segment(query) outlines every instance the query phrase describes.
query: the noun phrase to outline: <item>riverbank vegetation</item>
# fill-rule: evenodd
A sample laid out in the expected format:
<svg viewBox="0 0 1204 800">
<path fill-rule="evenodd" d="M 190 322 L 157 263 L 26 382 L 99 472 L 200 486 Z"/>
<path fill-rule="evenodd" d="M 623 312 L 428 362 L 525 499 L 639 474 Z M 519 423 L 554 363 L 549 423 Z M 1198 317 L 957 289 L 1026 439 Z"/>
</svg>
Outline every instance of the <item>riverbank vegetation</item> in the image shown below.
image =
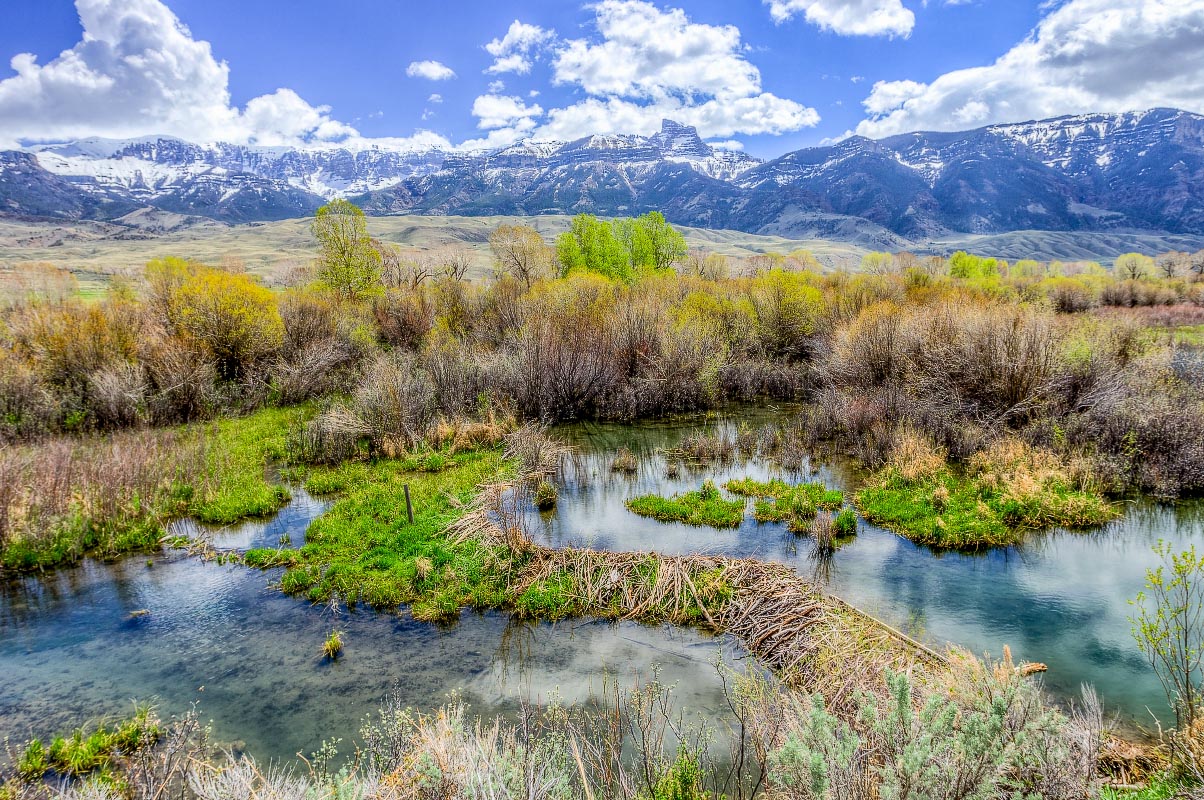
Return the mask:
<svg viewBox="0 0 1204 800">
<path fill-rule="evenodd" d="M 814 259 L 765 257 L 701 270 L 657 215 L 607 224 L 583 216 L 555 247 L 518 225 L 492 236 L 498 269 L 494 281 L 469 283 L 456 263 L 417 262 L 368 236 L 357 209 L 339 202 L 314 224 L 320 249 L 312 271 L 299 271 L 288 287 L 269 291 L 244 272 L 171 258 L 150 263 L 139 281 L 117 283 L 105 298 L 86 302 L 65 291 L 31 291 L 4 309 L 0 332 L 0 434 L 7 462 L 51 453 L 56 437 L 152 429 L 315 403 L 326 424 L 299 446 L 334 465 L 365 448 L 371 456 L 397 454 L 416 445 L 414 432 L 432 417 L 471 418 L 485 406 L 519 419 L 635 418 L 716 407 L 728 401 L 777 397 L 806 403 L 807 441 L 851 452 L 872 469 L 888 464 L 904 439 L 918 431 L 945 454 L 955 476 L 1001 441 L 1017 441 L 1072 466 L 1051 498 L 1059 513 L 1010 498 L 999 523 L 943 536 L 934 526 L 956 512 L 929 510 L 917 521 L 888 506 L 913 500 L 901 486 L 866 495 L 861 503 L 904 534 L 952 546 L 991 546 L 1028 527 L 1099 520 L 1102 506 L 1081 507 L 1084 493 L 1118 496 L 1140 491 L 1172 496 L 1204 490 L 1204 356 L 1174 332 L 1204 321 L 1204 285 L 1194 271 L 1145 269 L 1143 259 L 1121 259 L 1111 275 L 1096 265 L 1000 261 L 959 253 L 947 259 L 895 255 L 870 258 L 863 273 L 821 273 Z M 88 532 L 49 562 L 150 542 L 153 524 L 130 537 Z M 132 493 L 159 518 L 173 509 L 198 510 L 171 492 L 134 480 Z M 692 442 L 681 456 L 713 461 L 749 443 Z M 955 511 L 971 499 L 993 501 L 955 481 L 947 487 Z M 373 395 L 384 382 L 399 400 L 392 409 Z M 185 447 L 175 470 L 197 470 Z M 260 510 L 279 502 L 256 488 Z M 373 430 L 391 426 L 398 439 L 386 442 Z M 368 418 L 365 408 L 409 418 Z M 224 518 L 244 512 L 235 502 Z"/>
<path fill-rule="evenodd" d="M 0 448 L 0 566 L 12 570 L 41 569 L 74 561 L 86 554 L 108 557 L 131 550 L 154 549 L 166 534 L 169 520 L 188 515 L 206 523 L 221 524 L 274 512 L 290 497 L 287 489 L 267 475 L 268 464 L 284 456 L 288 427 L 308 412 L 304 409 L 266 409 L 247 416 L 169 428 L 118 431 L 109 435 L 57 436 L 35 443 L 24 443 Z"/>
</svg>

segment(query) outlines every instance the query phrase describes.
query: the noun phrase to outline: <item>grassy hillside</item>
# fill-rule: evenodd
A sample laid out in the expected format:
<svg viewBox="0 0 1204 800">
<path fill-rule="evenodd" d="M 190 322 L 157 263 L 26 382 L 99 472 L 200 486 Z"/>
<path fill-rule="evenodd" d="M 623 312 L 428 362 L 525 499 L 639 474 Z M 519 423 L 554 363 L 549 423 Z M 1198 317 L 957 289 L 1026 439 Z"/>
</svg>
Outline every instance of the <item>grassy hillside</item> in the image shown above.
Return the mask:
<svg viewBox="0 0 1204 800">
<path fill-rule="evenodd" d="M 169 255 L 184 255 L 213 265 L 228 259 L 239 259 L 255 274 L 271 277 L 312 259 L 315 249 L 307 219 L 229 226 L 208 220 L 165 214 L 128 219 L 132 226 L 90 222 L 73 223 L 28 221 L 0 218 L 0 269 L 22 262 L 48 262 L 81 273 L 116 274 L 139 272 L 147 261 Z M 451 245 L 470 247 L 475 257 L 470 277 L 484 276 L 491 268 L 492 260 L 487 244 L 488 233 L 500 223 L 520 221 L 538 228 L 549 240 L 569 228 L 569 216 L 511 217 L 457 217 L 401 216 L 397 217 L 369 217 L 368 224 L 372 235 L 407 248 L 427 250 Z M 828 267 L 855 268 L 866 249 L 834 241 L 763 236 L 730 231 L 681 228 L 690 247 L 701 247 L 733 257 L 808 248 Z"/>
</svg>

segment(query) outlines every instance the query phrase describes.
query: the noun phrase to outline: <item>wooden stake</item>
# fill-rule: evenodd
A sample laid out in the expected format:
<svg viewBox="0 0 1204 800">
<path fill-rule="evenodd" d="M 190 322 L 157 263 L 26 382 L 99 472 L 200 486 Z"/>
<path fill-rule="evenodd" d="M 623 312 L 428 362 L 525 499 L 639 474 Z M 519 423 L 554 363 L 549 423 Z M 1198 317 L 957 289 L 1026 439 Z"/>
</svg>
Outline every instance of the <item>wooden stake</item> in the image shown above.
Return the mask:
<svg viewBox="0 0 1204 800">
<path fill-rule="evenodd" d="M 408 484 L 404 484 L 403 488 L 405 499 L 407 515 L 409 524 L 413 524 L 414 520 L 410 494 L 410 488 Z"/>
</svg>

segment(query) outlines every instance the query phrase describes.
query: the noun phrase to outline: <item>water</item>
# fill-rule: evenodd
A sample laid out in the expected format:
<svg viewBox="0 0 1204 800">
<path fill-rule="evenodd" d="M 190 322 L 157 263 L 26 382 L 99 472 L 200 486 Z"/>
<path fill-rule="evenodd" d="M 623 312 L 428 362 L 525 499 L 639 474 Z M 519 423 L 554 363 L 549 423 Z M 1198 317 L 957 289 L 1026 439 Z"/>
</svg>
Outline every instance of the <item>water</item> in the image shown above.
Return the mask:
<svg viewBox="0 0 1204 800">
<path fill-rule="evenodd" d="M 340 614 L 284 596 L 268 587 L 277 574 L 209 563 L 176 552 L 153 558 L 128 558 L 113 564 L 89 563 L 42 578 L 0 583 L 0 736 L 15 741 L 62 732 L 102 716 L 129 713 L 134 700 L 158 699 L 162 713 L 180 712 L 199 701 L 203 719 L 212 720 L 215 739 L 261 758 L 284 759 L 314 751 L 328 737 L 353 741 L 363 718 L 393 689 L 412 707 L 431 711 L 456 691 L 470 704 L 472 714 L 514 714 L 522 701 L 580 703 L 602 691 L 604 676 L 612 675 L 626 688 L 659 670 L 662 682 L 677 684 L 676 701 L 688 718 L 721 719 L 726 707 L 715 663 L 722 655 L 730 665 L 738 655 L 726 642 L 691 630 L 576 620 L 557 624 L 519 622 L 502 613 L 467 613 L 451 628 L 416 622 L 406 616 L 362 611 Z M 217 547 L 274 546 L 285 532 L 300 545 L 306 525 L 326 506 L 300 491 L 293 502 L 270 522 L 235 526 L 212 536 Z M 345 632 L 345 655 L 333 663 L 320 658 L 321 643 L 335 626 Z"/>
<path fill-rule="evenodd" d="M 208 563 L 177 552 L 104 564 L 91 562 L 44 577 L 0 582 L 0 739 L 55 734 L 106 715 L 128 713 L 134 700 L 157 698 L 165 714 L 198 702 L 217 739 L 261 758 L 284 759 L 315 750 L 326 737 L 354 740 L 361 720 L 393 689 L 413 707 L 430 711 L 457 690 L 479 715 L 514 714 L 522 701 L 578 703 L 599 692 L 608 673 L 627 686 L 659 669 L 689 717 L 726 720 L 727 709 L 714 661 L 741 658 L 729 642 L 691 630 L 575 620 L 557 624 L 516 622 L 504 613 L 467 613 L 451 628 L 419 623 L 405 616 L 361 611 L 333 616 L 330 610 L 282 595 L 268 586 L 279 574 Z M 1150 708 L 1166 717 L 1161 689 L 1130 638 L 1127 600 L 1141 588 L 1155 540 L 1204 546 L 1204 505 L 1135 505 L 1118 521 L 1094 533 L 1054 532 L 1032 536 L 1023 546 L 979 555 L 937 554 L 861 521 L 858 536 L 823 563 L 810 556 L 808 540 L 748 518 L 739 529 L 725 531 L 660 523 L 630 514 L 622 502 L 645 492 L 669 493 L 696 488 L 703 479 L 773 475 L 767 464 L 701 470 L 668 479 L 658 448 L 674 446 L 705 422 L 688 419 L 658 424 L 569 426 L 560 431 L 582 449 L 583 479 L 569 481 L 553 514 L 531 512 L 527 521 L 536 537 L 549 544 L 752 556 L 787 563 L 864 609 L 933 643 L 955 642 L 977 653 L 999 653 L 1006 643 L 1018 658 L 1048 663 L 1047 686 L 1062 697 L 1073 696 L 1082 681 L 1096 685 L 1109 708 L 1148 725 Z M 190 528 L 211 537 L 216 547 L 276 547 L 284 534 L 298 547 L 309 522 L 324 511 L 326 504 L 300 491 L 275 518 L 214 531 Z M 858 478 L 851 466 L 808 464 L 802 478 L 849 490 Z M 634 478 L 612 474 L 609 462 L 620 445 L 633 449 L 642 462 Z M 323 641 L 335 626 L 345 632 L 346 656 L 333 664 L 318 655 Z M 756 426 L 780 418 L 777 410 L 742 411 L 740 421 Z"/>
<path fill-rule="evenodd" d="M 1204 548 L 1204 503 L 1131 504 L 1121 519 L 1093 533 L 1058 531 L 1030 535 L 1022 546 L 976 554 L 936 553 L 859 519 L 857 537 L 824 561 L 812 556 L 810 539 L 789 534 L 781 523 L 757 524 L 749 514 L 738 529 L 724 530 L 663 523 L 628 512 L 623 501 L 645 493 L 669 494 L 696 489 L 706 477 L 720 485 L 730 477 L 781 475 L 766 463 L 687 470 L 676 478 L 667 478 L 661 449 L 676 447 L 688 433 L 718 425 L 733 428 L 734 420 L 707 423 L 683 418 L 677 421 L 629 426 L 598 424 L 567 425 L 559 432 L 580 448 L 581 475 L 564 486 L 555 512 L 528 514 L 527 525 L 537 540 L 556 546 L 574 545 L 616 550 L 656 550 L 671 554 L 706 552 L 779 561 L 823 582 L 832 592 L 891 624 L 934 644 L 955 643 L 977 654 L 999 655 L 1007 644 L 1016 659 L 1047 663 L 1046 685 L 1057 697 L 1076 698 L 1082 683 L 1094 684 L 1108 708 L 1120 713 L 1126 722 L 1151 726 L 1151 710 L 1166 721 L 1169 713 L 1162 689 L 1133 640 L 1127 616 L 1132 610 L 1128 602 L 1144 585 L 1145 570 L 1158 564 L 1151 548 L 1161 538 L 1180 549 L 1192 543 Z M 793 480 L 814 480 L 848 491 L 857 485 L 857 473 L 850 465 L 807 464 L 801 474 L 781 476 Z M 617 448 L 629 447 L 641 461 L 638 473 L 631 477 L 609 471 Z M 781 417 L 765 409 L 740 415 L 739 423 L 755 426 Z"/>
</svg>

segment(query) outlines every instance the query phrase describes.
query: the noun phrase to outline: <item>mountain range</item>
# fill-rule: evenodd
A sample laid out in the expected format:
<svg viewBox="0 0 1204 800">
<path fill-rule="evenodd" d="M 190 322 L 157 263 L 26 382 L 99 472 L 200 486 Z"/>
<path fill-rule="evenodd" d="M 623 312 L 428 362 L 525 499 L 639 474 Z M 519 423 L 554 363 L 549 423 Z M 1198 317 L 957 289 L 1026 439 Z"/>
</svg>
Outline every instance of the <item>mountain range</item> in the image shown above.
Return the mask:
<svg viewBox="0 0 1204 800">
<path fill-rule="evenodd" d="M 1138 112 L 1070 116 L 949 133 L 919 132 L 877 140 L 854 136 L 830 145 L 802 149 L 768 161 L 706 143 L 693 128 L 666 120 L 655 135 L 594 135 L 570 142 L 525 142 L 490 151 L 259 147 L 227 144 L 196 144 L 161 135 L 125 140 L 90 139 L 0 151 L 0 213 L 30 217 L 118 221 L 148 208 L 235 223 L 305 217 L 333 197 L 346 197 L 373 214 L 488 215 L 576 214 L 631 215 L 659 209 L 675 224 L 787 236 L 856 239 L 889 248 L 956 233 L 993 234 L 1015 231 L 1149 231 L 1204 235 L 1204 116 L 1169 108 Z"/>
</svg>

